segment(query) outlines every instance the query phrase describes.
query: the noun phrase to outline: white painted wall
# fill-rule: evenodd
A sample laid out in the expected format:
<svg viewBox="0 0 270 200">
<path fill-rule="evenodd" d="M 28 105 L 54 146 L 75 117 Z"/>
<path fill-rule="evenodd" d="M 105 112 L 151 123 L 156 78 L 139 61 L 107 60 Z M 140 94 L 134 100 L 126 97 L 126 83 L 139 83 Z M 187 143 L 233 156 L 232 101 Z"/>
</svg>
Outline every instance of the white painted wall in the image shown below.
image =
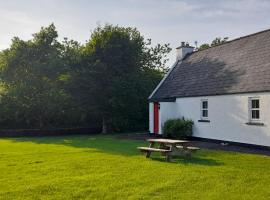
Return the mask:
<svg viewBox="0 0 270 200">
<path fill-rule="evenodd" d="M 177 98 L 176 102 L 161 102 L 159 111 L 160 117 L 160 134 L 162 134 L 162 126 L 167 119 L 184 117 L 194 120 L 194 131 L 193 129 L 194 136 L 204 138 L 223 140 L 260 145 L 270 146 L 270 93 L 255 93 L 253 94 L 247 94 L 225 95 L 217 96 L 199 97 Z M 249 107 L 249 97 L 260 97 L 261 117 L 264 126 L 255 126 L 246 124 L 249 120 L 248 105 Z M 200 107 L 201 99 L 208 99 L 208 110 L 210 123 L 202 122 L 197 122 L 200 118 Z M 153 104 L 150 102 L 149 111 L 150 132 L 153 132 Z"/>
<path fill-rule="evenodd" d="M 162 134 L 163 130 L 162 132 L 164 122 L 168 120 L 169 119 L 177 118 L 178 114 L 177 116 L 177 110 L 175 109 L 177 106 L 178 105 L 174 102 L 162 102 L 160 103 L 159 116 L 159 134 Z"/>
</svg>

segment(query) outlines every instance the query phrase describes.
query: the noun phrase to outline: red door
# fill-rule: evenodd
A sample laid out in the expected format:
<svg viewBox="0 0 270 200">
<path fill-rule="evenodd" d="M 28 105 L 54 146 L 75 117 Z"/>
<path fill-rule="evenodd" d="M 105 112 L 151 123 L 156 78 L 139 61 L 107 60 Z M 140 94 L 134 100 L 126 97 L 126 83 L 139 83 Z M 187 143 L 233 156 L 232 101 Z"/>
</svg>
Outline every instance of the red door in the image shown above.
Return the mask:
<svg viewBox="0 0 270 200">
<path fill-rule="evenodd" d="M 159 103 L 154 103 L 154 133 L 157 134 L 158 134 L 159 130 Z"/>
</svg>

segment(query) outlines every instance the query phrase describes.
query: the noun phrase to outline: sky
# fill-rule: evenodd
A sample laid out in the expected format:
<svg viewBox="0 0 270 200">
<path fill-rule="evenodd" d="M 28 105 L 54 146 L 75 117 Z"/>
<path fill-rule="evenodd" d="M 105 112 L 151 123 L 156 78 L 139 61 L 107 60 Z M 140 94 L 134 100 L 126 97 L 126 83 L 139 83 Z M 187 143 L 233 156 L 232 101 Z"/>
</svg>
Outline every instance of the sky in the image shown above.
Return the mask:
<svg viewBox="0 0 270 200">
<path fill-rule="evenodd" d="M 169 43 L 173 50 L 169 56 L 170 60 L 169 64 L 175 62 L 175 48 L 180 45 L 181 41 L 185 41 L 193 45 L 195 41 L 198 41 L 198 45 L 211 42 L 216 37 L 228 37 L 232 39 L 270 28 L 270 0 L 181 0 L 7 0 L 0 0 L 0 49 L 8 48 L 14 35 L 26 40 L 31 38 L 33 33 L 38 32 L 41 26 L 47 26 L 52 23 L 56 25 L 59 35 L 59 41 L 65 37 L 76 40 L 82 43 L 89 39 L 91 31 L 99 24 L 111 23 L 116 25 L 136 27 L 147 38 L 151 38 L 154 44 L 161 43 Z"/>
</svg>

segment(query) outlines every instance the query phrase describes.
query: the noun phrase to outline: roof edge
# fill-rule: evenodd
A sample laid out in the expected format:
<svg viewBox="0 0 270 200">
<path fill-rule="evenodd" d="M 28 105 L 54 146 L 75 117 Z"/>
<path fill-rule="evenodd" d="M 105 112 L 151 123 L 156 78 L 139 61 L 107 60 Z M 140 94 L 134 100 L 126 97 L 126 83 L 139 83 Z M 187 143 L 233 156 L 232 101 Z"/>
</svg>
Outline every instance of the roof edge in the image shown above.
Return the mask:
<svg viewBox="0 0 270 200">
<path fill-rule="evenodd" d="M 162 98 L 149 100 L 149 102 L 173 102 L 173 99 L 175 99 L 174 101 L 179 98 L 188 98 L 203 97 L 220 96 L 236 95 L 240 94 L 241 95 L 246 94 L 250 94 L 255 93 L 253 94 L 264 93 L 270 93 L 270 90 L 263 90 L 259 91 L 255 91 L 239 92 L 223 93 L 217 93 L 201 95 L 194 95 L 178 96 L 166 98 Z"/>
<path fill-rule="evenodd" d="M 177 67 L 178 63 L 182 61 L 183 60 L 177 60 L 173 65 L 168 72 L 159 83 L 148 98 L 148 100 L 150 100 L 156 92 L 167 78 L 171 72 L 172 72 L 176 65 Z"/>
<path fill-rule="evenodd" d="M 157 102 L 175 102 L 176 100 L 176 98 L 174 97 L 170 97 L 168 98 L 154 99 L 150 99 L 149 101 L 150 103 Z"/>
</svg>

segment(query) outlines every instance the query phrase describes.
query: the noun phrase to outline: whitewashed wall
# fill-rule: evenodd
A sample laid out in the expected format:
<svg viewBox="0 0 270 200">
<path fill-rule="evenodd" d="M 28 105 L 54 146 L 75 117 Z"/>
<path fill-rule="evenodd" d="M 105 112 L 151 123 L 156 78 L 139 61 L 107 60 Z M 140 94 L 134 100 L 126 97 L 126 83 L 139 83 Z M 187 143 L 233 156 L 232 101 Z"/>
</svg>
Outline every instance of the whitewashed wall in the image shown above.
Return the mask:
<svg viewBox="0 0 270 200">
<path fill-rule="evenodd" d="M 229 95 L 215 96 L 201 97 L 179 98 L 174 102 L 161 102 L 159 111 L 160 117 L 160 134 L 162 134 L 162 127 L 166 119 L 183 117 L 191 119 L 194 121 L 194 136 L 199 137 L 213 139 L 223 140 L 260 145 L 270 146 L 270 93 L 256 93 L 252 94 L 245 94 Z M 249 121 L 248 107 L 249 97 L 260 97 L 261 117 L 264 126 L 259 126 L 249 125 L 245 124 Z M 204 122 L 197 122 L 200 118 L 200 107 L 201 99 L 208 99 L 208 110 L 210 123 Z M 153 132 L 153 105 L 150 103 L 150 127 L 150 132 Z"/>
<path fill-rule="evenodd" d="M 162 102 L 160 103 L 159 116 L 159 134 L 162 134 L 162 131 L 164 122 L 168 120 L 169 119 L 173 119 L 178 117 L 178 115 L 176 107 L 178 107 L 176 103 L 174 102 Z"/>
</svg>

